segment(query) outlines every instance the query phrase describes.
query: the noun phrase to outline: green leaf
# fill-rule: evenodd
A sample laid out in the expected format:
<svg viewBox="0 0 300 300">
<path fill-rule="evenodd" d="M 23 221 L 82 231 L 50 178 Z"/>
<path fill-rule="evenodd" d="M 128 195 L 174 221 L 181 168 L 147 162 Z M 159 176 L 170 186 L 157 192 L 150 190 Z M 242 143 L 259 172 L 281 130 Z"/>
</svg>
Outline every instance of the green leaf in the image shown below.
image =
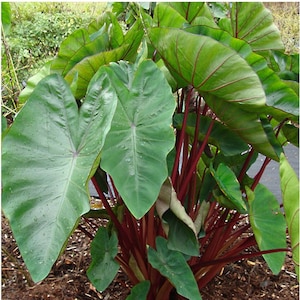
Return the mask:
<svg viewBox="0 0 300 300">
<path fill-rule="evenodd" d="M 107 228 L 100 226 L 91 244 L 91 251 L 92 261 L 87 271 L 87 275 L 89 279 L 98 291 L 102 291 L 106 289 L 112 281 L 116 275 L 119 269 L 119 265 L 114 259 L 118 252 L 118 241 L 116 233 L 112 231 L 112 235 L 109 237 Z"/>
<path fill-rule="evenodd" d="M 240 213 L 245 213 L 247 212 L 247 208 L 246 204 L 243 199 L 241 194 L 240 185 L 235 175 L 231 169 L 229 167 L 222 163 L 220 163 L 217 169 L 218 170 L 214 170 L 211 165 L 210 170 L 212 175 L 216 181 L 219 187 L 222 192 L 226 197 L 228 199 L 229 203 L 232 206 L 229 208 L 233 208 L 237 209 Z"/>
<path fill-rule="evenodd" d="M 21 92 L 18 99 L 20 104 L 24 104 L 28 99 L 37 85 L 40 81 L 51 73 L 51 67 L 52 61 L 48 62 L 36 73 L 36 74 L 29 78 L 26 84 L 26 86 Z"/>
<path fill-rule="evenodd" d="M 195 279 L 193 274 L 184 257 L 182 253 L 172 250 L 168 249 L 167 245 L 167 241 L 161 237 L 156 237 L 156 251 L 150 247 L 148 249 L 148 259 L 153 268 L 157 269 L 163 276 L 167 277 L 176 289 L 178 294 L 189 299 L 197 300 L 198 299 L 202 299 L 198 289 L 198 286 Z"/>
<path fill-rule="evenodd" d="M 90 56 L 96 55 L 98 53 L 104 52 L 109 50 L 109 42 L 108 35 L 105 31 L 102 35 L 96 36 L 98 38 L 92 39 L 87 29 L 79 29 L 74 32 L 70 35 L 61 43 L 59 51 L 57 57 L 52 64 L 51 69 L 60 74 L 64 76 L 71 70 L 74 66 L 84 59 Z"/>
<path fill-rule="evenodd" d="M 147 299 L 147 295 L 149 291 L 150 287 L 150 281 L 146 280 L 148 281 L 143 281 L 136 285 L 131 289 L 131 291 L 130 295 L 125 299 L 127 300 L 145 300 Z"/>
<path fill-rule="evenodd" d="M 224 45 L 233 49 L 246 61 L 259 78 L 266 95 L 266 104 L 265 108 L 259 111 L 278 118 L 282 120 L 288 117 L 298 119 L 293 116 L 299 116 L 299 101 L 297 96 L 293 90 L 288 87 L 268 66 L 267 63 L 263 57 L 254 53 L 249 45 L 243 41 L 232 37 L 226 32 L 219 29 L 215 29 L 208 26 L 193 26 L 185 29 L 186 31 L 211 37 L 220 42 Z M 254 112 L 257 112 L 258 108 L 254 102 L 252 107 L 248 106 L 247 109 Z"/>
<path fill-rule="evenodd" d="M 1 21 L 3 28 L 5 34 L 8 34 L 11 26 L 11 12 L 10 3 L 6 2 L 1 2 Z"/>
<path fill-rule="evenodd" d="M 104 33 L 107 35 L 110 47 L 111 48 L 116 48 L 120 46 L 121 46 L 124 41 L 124 37 L 122 29 L 115 14 L 109 11 L 105 11 L 102 15 L 90 24 L 89 23 L 88 30 L 89 34 L 90 34 L 94 37 L 96 37 L 103 34 Z"/>
<path fill-rule="evenodd" d="M 118 103 L 112 126 L 105 143 L 102 154 L 101 167 L 110 174 L 127 207 L 136 218 L 141 218 L 150 208 L 156 200 L 162 184 L 168 175 L 166 157 L 174 145 L 174 133 L 171 127 L 172 117 L 175 107 L 175 102 L 170 88 L 161 72 L 153 61 L 145 61 L 137 66 L 122 62 L 110 65 L 110 77 L 115 89 L 118 99 Z"/>
<path fill-rule="evenodd" d="M 299 218 L 300 211 L 299 200 L 299 180 L 295 172 L 289 163 L 284 154 L 281 154 L 280 159 L 280 170 L 281 190 L 282 192 L 284 209 L 290 237 L 294 263 L 296 272 L 299 280 Z"/>
<path fill-rule="evenodd" d="M 134 58 L 143 36 L 143 32 L 140 27 L 140 23 L 136 22 L 128 32 L 125 37 L 117 38 L 121 34 L 114 24 L 114 27 L 110 27 L 109 23 L 105 23 L 103 28 L 100 28 L 97 34 L 94 32 L 98 26 L 102 26 L 102 23 L 94 23 L 90 26 L 89 30 L 83 29 L 76 31 L 63 42 L 57 57 L 52 64 L 51 69 L 53 71 L 63 75 L 68 83 L 71 84 L 77 73 L 78 75 L 76 99 L 80 99 L 85 95 L 88 84 L 91 79 L 100 67 L 109 63 L 125 59 L 129 60 Z M 111 46 L 111 39 L 115 40 Z M 112 28 L 112 33 L 109 28 Z M 120 44 L 122 40 L 124 42 Z"/>
<path fill-rule="evenodd" d="M 181 28 L 187 21 L 184 17 L 179 14 L 176 10 L 166 3 L 158 3 L 158 4 L 155 8 L 154 18 L 153 20 L 157 26 L 162 27 L 176 27 Z"/>
<path fill-rule="evenodd" d="M 299 127 L 295 126 L 291 124 L 285 124 L 282 128 L 283 133 L 287 140 L 297 147 L 299 147 Z"/>
<path fill-rule="evenodd" d="M 7 120 L 2 114 L 1 116 L 1 133 L 3 134 L 7 128 L 8 127 L 7 124 Z"/>
<path fill-rule="evenodd" d="M 259 183 L 253 193 L 247 186 L 246 189 L 250 209 L 249 210 L 249 217 L 252 229 L 260 251 L 283 248 L 286 248 L 286 224 L 285 219 L 280 209 L 279 203 L 275 197 L 266 187 Z M 284 252 L 277 252 L 263 255 L 263 257 L 274 274 L 278 274 L 280 271 L 284 262 L 286 253 Z"/>
<path fill-rule="evenodd" d="M 172 250 L 176 250 L 181 252 L 184 254 L 192 256 L 199 256 L 199 246 L 198 241 L 192 229 L 185 223 L 180 219 L 169 209 L 163 214 L 162 218 L 167 222 L 169 226 L 168 235 L 168 248 Z"/>
<path fill-rule="evenodd" d="M 280 33 L 278 29 L 274 24 L 272 15 L 270 11 L 264 7 L 263 3 L 257 2 L 233 2 L 232 7 L 230 12 L 231 30 L 231 34 L 235 37 L 246 41 L 252 47 L 253 51 L 257 51 L 273 49 L 284 49 L 284 46 L 281 40 Z M 223 29 L 223 21 L 219 22 L 219 26 Z"/>
<path fill-rule="evenodd" d="M 258 109 L 263 107 L 266 102 L 265 94 L 260 81 L 257 75 L 243 58 L 238 55 L 236 51 L 207 36 L 201 36 L 178 29 L 168 28 L 154 28 L 149 31 L 149 37 L 151 42 L 164 60 L 166 65 L 175 79 L 179 82 L 193 85 L 198 90 L 200 94 L 205 96 L 207 94 L 217 98 L 221 101 L 233 103 L 238 103 L 245 108 L 254 106 Z"/>
<path fill-rule="evenodd" d="M 4 213 L 9 220 L 15 238 L 25 262 L 34 281 L 39 281 L 46 277 L 81 215 L 89 211 L 89 199 L 87 189 L 87 180 L 94 162 L 97 158 L 109 129 L 116 106 L 116 102 L 114 92 L 111 88 L 105 72 L 99 71 L 90 84 L 85 101 L 79 110 L 69 87 L 60 75 L 54 74 L 43 79 L 38 85 L 18 115 L 3 141 L 2 168 L 6 171 L 2 173 L 3 184 L 2 205 Z"/>
<path fill-rule="evenodd" d="M 279 162 L 278 151 L 278 142 L 273 146 L 270 141 L 274 141 L 274 132 L 270 133 L 269 131 L 264 129 L 264 125 L 261 120 L 256 113 L 247 111 L 240 108 L 240 106 L 232 103 L 227 102 L 217 101 L 220 99 L 213 98 L 208 95 L 205 99 L 211 108 L 216 114 L 221 121 L 225 123 L 228 127 L 241 137 L 244 141 L 251 145 L 255 150 Z M 272 135 L 269 138 L 268 134 Z"/>
<path fill-rule="evenodd" d="M 214 19 L 213 18 L 207 5 L 205 2 L 170 2 L 169 5 L 173 8 L 182 16 L 188 21 L 186 22 L 193 24 L 197 17 L 204 17 L 210 20 Z"/>
</svg>

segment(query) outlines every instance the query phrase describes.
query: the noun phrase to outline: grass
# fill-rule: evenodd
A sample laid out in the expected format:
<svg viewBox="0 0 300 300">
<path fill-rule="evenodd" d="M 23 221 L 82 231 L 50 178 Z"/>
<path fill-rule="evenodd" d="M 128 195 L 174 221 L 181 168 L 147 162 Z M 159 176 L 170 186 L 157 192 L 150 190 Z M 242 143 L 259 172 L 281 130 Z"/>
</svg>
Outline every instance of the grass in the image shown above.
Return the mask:
<svg viewBox="0 0 300 300">
<path fill-rule="evenodd" d="M 274 22 L 281 32 L 282 40 L 285 46 L 285 52 L 288 54 L 299 53 L 299 2 L 265 2 L 264 4 L 272 13 L 274 20 Z"/>
</svg>

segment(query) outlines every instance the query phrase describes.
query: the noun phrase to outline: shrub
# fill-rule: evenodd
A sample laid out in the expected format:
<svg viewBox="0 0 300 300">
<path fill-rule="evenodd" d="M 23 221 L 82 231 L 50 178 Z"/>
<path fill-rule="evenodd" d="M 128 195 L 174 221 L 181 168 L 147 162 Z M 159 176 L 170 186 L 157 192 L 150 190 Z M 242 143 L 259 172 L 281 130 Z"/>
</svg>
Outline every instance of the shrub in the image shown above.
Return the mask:
<svg viewBox="0 0 300 300">
<path fill-rule="evenodd" d="M 130 8 L 135 19 L 125 34 L 115 15 L 108 11 L 86 28 L 78 29 L 62 42 L 58 55 L 39 73 L 30 80 L 20 99 L 25 105 L 10 128 L 3 133 L 3 210 L 10 223 L 21 253 L 34 281 L 39 281 L 46 277 L 81 217 L 88 219 L 107 219 L 107 225 L 99 228 L 91 244 L 92 263 L 86 273 L 98 290 L 104 290 L 113 279 L 120 267 L 127 273 L 134 287 L 128 299 L 169 299 L 175 295 L 179 299 L 201 299 L 200 291 L 228 262 L 262 255 L 275 275 L 281 270 L 287 248 L 286 226 L 290 237 L 296 271 L 299 276 L 299 230 L 297 224 L 299 217 L 298 189 L 299 181 L 285 157 L 284 145 L 289 142 L 299 145 L 298 134 L 299 98 L 292 88 L 298 85 L 298 55 L 284 55 L 282 40 L 269 11 L 260 3 L 234 3 L 230 6 L 220 5 L 221 12 L 214 16 L 206 3 L 159 3 L 155 8 L 153 17 L 135 3 Z M 267 165 L 272 159 L 280 163 L 281 190 L 283 195 L 283 213 L 275 196 L 259 182 Z M 91 206 L 87 185 L 91 178 L 102 202 L 100 206 Z M 266 157 L 258 173 L 252 178 L 246 173 L 260 152 Z"/>
</svg>

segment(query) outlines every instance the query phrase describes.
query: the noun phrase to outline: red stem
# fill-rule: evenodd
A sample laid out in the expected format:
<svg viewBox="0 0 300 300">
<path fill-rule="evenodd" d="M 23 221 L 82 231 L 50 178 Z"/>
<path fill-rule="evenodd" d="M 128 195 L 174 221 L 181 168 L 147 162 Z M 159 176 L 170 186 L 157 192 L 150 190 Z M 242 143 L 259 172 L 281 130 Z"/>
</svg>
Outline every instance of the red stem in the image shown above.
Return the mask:
<svg viewBox="0 0 300 300">
<path fill-rule="evenodd" d="M 180 130 L 179 140 L 176 146 L 177 151 L 176 152 L 176 156 L 172 172 L 171 178 L 173 183 L 176 181 L 178 169 L 180 158 L 180 154 L 182 149 L 182 145 L 184 140 L 185 132 L 186 125 L 189 111 L 189 105 L 193 90 L 194 89 L 191 89 L 188 94 L 185 101 L 185 108 L 183 122 L 182 126 Z"/>
<path fill-rule="evenodd" d="M 190 182 L 192 176 L 195 171 L 199 160 L 202 154 L 207 143 L 214 124 L 214 120 L 212 120 L 212 122 L 210 124 L 207 132 L 200 148 L 194 160 L 193 160 L 191 165 L 189 169 L 188 167 L 188 172 L 186 176 L 181 189 L 178 196 L 179 200 L 183 199 L 183 196 L 186 194 L 187 188 Z"/>
</svg>

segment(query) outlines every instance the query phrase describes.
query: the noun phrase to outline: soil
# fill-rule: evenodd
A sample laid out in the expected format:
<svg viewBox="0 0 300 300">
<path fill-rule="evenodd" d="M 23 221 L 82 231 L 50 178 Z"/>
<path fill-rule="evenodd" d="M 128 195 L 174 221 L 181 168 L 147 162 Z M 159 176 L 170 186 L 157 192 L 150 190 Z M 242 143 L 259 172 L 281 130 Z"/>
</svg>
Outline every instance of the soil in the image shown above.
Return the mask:
<svg viewBox="0 0 300 300">
<path fill-rule="evenodd" d="M 8 300 L 12 299 L 25 300 L 37 299 L 42 300 L 50 299 L 73 300 L 87 300 L 94 299 L 117 300 L 122 300 L 126 298 L 130 292 L 131 285 L 125 274 L 120 270 L 114 280 L 106 290 L 102 292 L 97 291 L 89 281 L 86 275 L 86 271 L 91 261 L 90 254 L 90 240 L 87 235 L 77 228 L 71 237 L 64 253 L 55 264 L 47 278 L 41 282 L 36 284 L 33 283 L 21 257 L 17 246 L 10 230 L 7 220 L 2 216 L 2 300 Z M 294 272 L 293 264 L 291 258 L 291 253 L 287 253 L 285 264 L 278 276 L 273 275 L 261 257 L 254 258 L 250 260 L 240 261 L 230 264 L 223 269 L 220 274 L 213 279 L 201 292 L 203 300 L 208 300 L 229 299 L 233 300 L 282 299 L 293 300 L 299 298 L 299 285 Z M 86 227 L 86 223 L 82 221 L 81 225 Z"/>
</svg>

